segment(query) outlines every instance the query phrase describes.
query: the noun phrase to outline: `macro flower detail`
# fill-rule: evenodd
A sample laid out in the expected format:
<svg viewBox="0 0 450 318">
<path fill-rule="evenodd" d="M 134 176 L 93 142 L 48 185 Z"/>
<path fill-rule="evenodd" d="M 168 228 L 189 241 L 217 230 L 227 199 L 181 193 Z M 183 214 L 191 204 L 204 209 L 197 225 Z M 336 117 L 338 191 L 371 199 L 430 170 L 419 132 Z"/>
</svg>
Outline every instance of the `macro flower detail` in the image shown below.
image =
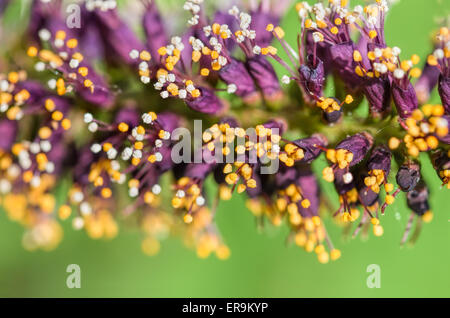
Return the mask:
<svg viewBox="0 0 450 318">
<path fill-rule="evenodd" d="M 403 199 L 411 212 L 401 243 L 416 241 L 423 222 L 431 222 L 434 193 L 438 191 L 431 182 L 450 188 L 450 98 L 449 29 L 443 25 L 435 35 L 432 54 L 423 60 L 416 54 L 408 55 L 386 41 L 384 23 L 389 11 L 388 1 L 378 0 L 364 6 L 352 6 L 346 1 L 299 2 L 289 9 L 290 1 L 235 1 L 233 6 L 198 0 L 186 0 L 181 8 L 188 17 L 181 25 L 170 25 L 176 21 L 168 18 L 167 6 L 161 1 L 145 0 L 132 5 L 139 16 L 129 18 L 121 11 L 126 2 L 85 0 L 80 3 L 82 25 L 80 29 L 68 27 L 64 20 L 63 1 L 34 0 L 30 8 L 30 22 L 23 38 L 24 46 L 6 48 L 8 53 L 0 58 L 0 203 L 7 217 L 26 226 L 22 244 L 28 249 L 54 250 L 63 238 L 63 222 L 95 239 L 112 239 L 122 232 L 122 222 L 142 229 L 141 249 L 145 254 L 156 255 L 167 237 L 178 237 L 202 259 L 214 254 L 218 259 L 227 259 L 232 253 L 217 221 L 223 202 L 243 197 L 260 230 L 286 225 L 289 234 L 286 241 L 316 255 L 320 264 L 338 260 L 342 253 L 333 243 L 327 227 L 336 225 L 343 227 L 345 236 L 384 235 L 383 218 L 397 212 L 395 204 Z M 283 16 L 293 9 L 299 21 L 295 28 L 284 28 Z M 425 171 L 434 169 L 438 178 L 429 181 Z M 433 100 L 435 86 L 441 101 Z"/>
</svg>

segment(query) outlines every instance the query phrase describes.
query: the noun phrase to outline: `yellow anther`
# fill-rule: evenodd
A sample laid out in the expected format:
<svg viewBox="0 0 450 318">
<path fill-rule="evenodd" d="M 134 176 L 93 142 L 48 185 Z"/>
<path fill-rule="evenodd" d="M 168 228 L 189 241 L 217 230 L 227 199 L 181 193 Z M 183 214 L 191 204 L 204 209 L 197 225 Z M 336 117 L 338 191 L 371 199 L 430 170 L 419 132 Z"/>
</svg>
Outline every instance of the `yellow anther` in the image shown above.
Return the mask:
<svg viewBox="0 0 450 318">
<path fill-rule="evenodd" d="M 393 191 L 394 187 L 394 185 L 390 183 L 387 183 L 384 185 L 385 189 L 386 192 L 390 192 Z"/>
<path fill-rule="evenodd" d="M 71 49 L 73 49 L 77 47 L 78 46 L 78 42 L 77 39 L 73 38 L 71 39 L 70 39 L 66 42 L 66 46 Z"/>
<path fill-rule="evenodd" d="M 66 32 L 62 30 L 58 30 L 55 35 L 55 38 L 60 40 L 64 40 L 66 37 Z"/>
<path fill-rule="evenodd" d="M 438 65 L 438 63 L 437 58 L 433 55 L 429 55 L 427 58 L 427 63 L 432 66 L 434 66 Z"/>
<path fill-rule="evenodd" d="M 312 27 L 313 20 L 312 22 L 312 20 L 308 18 L 307 20 L 306 18 L 304 25 L 306 29 L 308 29 Z"/>
<path fill-rule="evenodd" d="M 101 190 L 101 194 L 103 198 L 110 198 L 112 194 L 112 192 L 110 188 L 104 188 Z"/>
<path fill-rule="evenodd" d="M 118 124 L 118 130 L 121 132 L 127 132 L 129 128 L 128 124 L 127 124 L 123 122 L 122 122 Z"/>
<path fill-rule="evenodd" d="M 360 66 L 356 66 L 355 71 L 355 72 L 358 76 L 362 77 L 364 76 L 364 72 L 362 68 Z"/>
<path fill-rule="evenodd" d="M 31 57 L 35 57 L 37 55 L 38 51 L 38 49 L 36 47 L 32 46 L 30 46 L 27 51 L 27 55 Z"/>
<path fill-rule="evenodd" d="M 283 29 L 279 26 L 278 26 L 276 27 L 275 27 L 274 31 L 278 38 L 280 38 L 280 39 L 284 37 L 285 35 L 285 33 Z"/>
<path fill-rule="evenodd" d="M 88 68 L 86 67 L 80 67 L 79 69 L 78 67 L 78 72 L 81 76 L 86 77 L 88 74 Z"/>
<path fill-rule="evenodd" d="M 40 128 L 38 134 L 41 139 L 48 139 L 52 135 L 52 131 L 49 127 L 43 126 L 45 127 Z"/>
<path fill-rule="evenodd" d="M 112 148 L 113 147 L 111 143 L 107 142 L 105 142 L 102 147 L 103 151 L 106 152 Z"/>
<path fill-rule="evenodd" d="M 206 68 L 202 68 L 200 72 L 201 75 L 206 77 L 207 76 L 208 76 L 210 71 L 208 71 L 210 70 Z"/>
<path fill-rule="evenodd" d="M 385 202 L 389 205 L 393 204 L 395 200 L 395 198 L 391 195 L 386 195 Z"/>
<path fill-rule="evenodd" d="M 52 119 L 56 121 L 59 121 L 63 119 L 63 113 L 59 111 L 54 111 L 52 114 Z"/>
<path fill-rule="evenodd" d="M 416 78 L 420 77 L 420 76 L 422 72 L 419 68 L 416 67 L 416 68 L 411 69 L 410 74 L 411 77 Z"/>
<path fill-rule="evenodd" d="M 71 210 L 70 206 L 66 205 L 62 205 L 58 210 L 58 215 L 61 220 L 65 220 L 66 219 L 70 216 L 71 212 Z"/>
<path fill-rule="evenodd" d="M 380 225 L 375 225 L 373 228 L 373 232 L 375 236 L 382 236 L 384 231 L 382 226 Z"/>
<path fill-rule="evenodd" d="M 305 199 L 301 201 L 301 203 L 302 207 L 306 209 L 310 207 L 311 204 L 309 200 L 307 199 Z"/>
<path fill-rule="evenodd" d="M 359 51 L 358 50 L 354 50 L 353 53 L 353 60 L 356 62 L 360 62 L 362 61 L 362 57 Z"/>
<path fill-rule="evenodd" d="M 369 37 L 372 39 L 376 37 L 377 36 L 377 32 L 375 30 L 371 30 L 370 32 L 369 30 Z"/>
<path fill-rule="evenodd" d="M 144 127 L 140 125 L 140 127 L 139 125 L 136 129 L 137 134 L 142 135 L 146 134 L 145 133 L 145 129 Z M 162 130 L 160 130 L 159 135 L 161 134 L 161 131 L 164 131 Z M 163 135 L 164 133 L 164 132 L 162 133 Z M 161 135 L 160 138 L 162 138 Z"/>
<path fill-rule="evenodd" d="M 327 24 L 326 22 L 321 20 L 317 20 L 316 23 L 318 27 L 323 29 L 327 28 Z"/>
<path fill-rule="evenodd" d="M 334 261 L 340 258 L 341 254 L 341 251 L 338 249 L 334 249 L 330 251 L 330 257 L 332 261 Z"/>
<path fill-rule="evenodd" d="M 156 162 L 156 156 L 153 154 L 149 156 L 147 160 L 151 163 L 152 163 Z"/>
<path fill-rule="evenodd" d="M 67 130 L 71 128 L 71 122 L 68 118 L 64 118 L 61 123 L 61 127 L 62 126 L 64 130 Z"/>
<path fill-rule="evenodd" d="M 144 60 L 145 61 L 149 61 L 151 59 L 151 55 L 148 51 L 144 50 L 140 52 L 140 59 Z"/>
<path fill-rule="evenodd" d="M 337 27 L 335 26 L 331 28 L 330 31 L 332 34 L 338 34 L 339 31 Z"/>
<path fill-rule="evenodd" d="M 390 149 L 394 150 L 398 148 L 401 142 L 398 138 L 394 137 L 391 137 L 388 142 L 388 145 Z"/>
<path fill-rule="evenodd" d="M 353 102 L 353 97 L 351 95 L 347 95 L 345 98 L 345 103 L 348 104 L 349 104 Z"/>
<path fill-rule="evenodd" d="M 422 220 L 427 223 L 431 222 L 433 218 L 433 213 L 430 211 L 425 212 L 422 216 Z"/>
</svg>

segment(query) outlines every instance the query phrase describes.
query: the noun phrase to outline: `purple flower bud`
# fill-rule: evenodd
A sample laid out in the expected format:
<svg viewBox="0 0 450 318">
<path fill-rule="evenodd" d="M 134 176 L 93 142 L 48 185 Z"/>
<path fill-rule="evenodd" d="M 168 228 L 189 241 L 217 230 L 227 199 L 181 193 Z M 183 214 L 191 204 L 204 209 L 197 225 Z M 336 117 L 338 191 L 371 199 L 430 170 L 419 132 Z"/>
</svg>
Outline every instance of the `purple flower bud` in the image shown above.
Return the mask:
<svg viewBox="0 0 450 318">
<path fill-rule="evenodd" d="M 36 44 L 40 43 L 39 32 L 44 29 L 48 30 L 51 34 L 55 34 L 58 30 L 62 30 L 67 31 L 68 35 L 73 36 L 72 32 L 67 28 L 65 23 L 61 14 L 61 0 L 53 1 L 49 3 L 45 3 L 39 0 L 34 0 L 31 7 L 30 14 L 30 19 L 27 31 L 31 40 Z"/>
<path fill-rule="evenodd" d="M 361 132 L 363 133 L 358 133 L 347 138 L 340 142 L 336 147 L 336 149 L 345 149 L 353 154 L 353 160 L 349 164 L 350 167 L 355 165 L 362 161 L 368 152 L 371 147 L 373 143 L 373 137 L 369 134 L 365 132 Z"/>
<path fill-rule="evenodd" d="M 186 102 L 187 106 L 194 110 L 202 113 L 211 114 L 218 114 L 223 111 L 225 107 L 223 103 L 216 95 L 213 90 L 202 87 L 198 87 L 201 93 L 199 97 L 195 98 L 187 99 Z"/>
<path fill-rule="evenodd" d="M 334 170 L 334 185 L 338 194 L 342 195 L 353 189 L 355 185 L 354 181 L 348 182 L 347 178 L 343 177 L 348 173 L 347 169 L 342 169 L 338 168 Z"/>
<path fill-rule="evenodd" d="M 273 37 L 272 33 L 265 30 L 268 24 L 279 25 L 279 17 L 275 16 L 270 12 L 264 12 L 259 10 L 250 13 L 251 17 L 250 29 L 255 31 L 256 34 L 255 41 L 256 44 L 261 47 L 266 47 L 270 45 L 272 41 Z"/>
<path fill-rule="evenodd" d="M 84 83 L 84 79 L 82 79 L 75 81 L 75 91 L 80 97 L 86 101 L 102 108 L 108 108 L 112 106 L 115 100 L 115 96 L 112 91 L 108 88 L 105 80 L 97 73 L 94 70 L 90 65 L 84 64 L 83 66 L 87 67 L 88 71 L 88 76 L 85 78 L 90 80 L 93 84 L 93 88 L 85 87 Z"/>
<path fill-rule="evenodd" d="M 270 100 L 277 99 L 281 93 L 279 82 L 275 71 L 272 66 L 267 60 L 266 58 L 260 55 L 255 56 L 247 59 L 247 68 L 250 74 L 253 78 L 260 89 L 264 97 Z"/>
<path fill-rule="evenodd" d="M 288 167 L 284 164 L 281 164 L 279 169 L 277 173 L 275 175 L 275 184 L 276 188 L 281 190 L 286 188 L 291 184 L 296 182 L 297 178 L 297 169 L 294 167 Z"/>
<path fill-rule="evenodd" d="M 399 169 L 396 175 L 396 179 L 397 183 L 402 191 L 407 192 L 408 192 L 414 189 L 421 178 L 420 173 L 420 169 L 419 165 L 415 164 L 403 164 Z"/>
<path fill-rule="evenodd" d="M 311 167 L 306 165 L 302 166 L 298 169 L 298 176 L 297 183 L 301 190 L 304 198 L 309 200 L 310 204 L 309 208 L 306 209 L 299 205 L 299 211 L 302 216 L 307 216 L 318 215 L 319 208 L 320 202 L 320 190 L 319 185 L 317 179 L 310 168 Z"/>
<path fill-rule="evenodd" d="M 436 66 L 432 66 L 426 63 L 424 67 L 421 75 L 414 85 L 415 90 L 420 104 L 424 104 L 428 101 L 431 92 L 438 82 L 440 73 L 438 68 Z"/>
<path fill-rule="evenodd" d="M 215 23 L 222 25 L 226 24 L 232 32 L 235 32 L 238 28 L 238 24 L 236 18 L 232 15 L 225 11 L 217 11 L 214 16 L 213 21 Z M 236 46 L 236 42 L 233 39 L 229 38 L 231 39 L 226 39 L 224 40 L 226 48 L 230 53 L 234 48 Z"/>
<path fill-rule="evenodd" d="M 1 17 L 3 13 L 6 9 L 6 8 L 8 5 L 10 1 L 11 0 L 0 0 L 0 15 Z"/>
<path fill-rule="evenodd" d="M 184 176 L 197 180 L 205 180 L 208 175 L 212 172 L 213 172 L 216 167 L 216 163 L 191 163 L 186 166 L 186 169 L 184 173 Z M 203 150 L 204 155 L 209 156 L 210 152 L 206 149 Z"/>
<path fill-rule="evenodd" d="M 54 169 L 52 173 L 59 176 L 62 172 L 65 164 L 68 160 L 72 159 L 70 155 L 73 155 L 66 145 L 63 136 L 64 132 L 61 128 L 56 132 L 54 132 L 49 140 L 52 146 L 51 150 L 47 154 L 48 160 L 54 164 Z"/>
<path fill-rule="evenodd" d="M 164 130 L 169 132 L 171 133 L 177 128 L 181 126 L 181 118 L 177 115 L 173 113 L 169 112 L 163 112 L 159 114 L 158 113 L 157 119 L 158 123 L 162 126 Z"/>
<path fill-rule="evenodd" d="M 146 36 L 146 44 L 149 51 L 152 57 L 156 58 L 158 55 L 157 51 L 160 47 L 164 46 L 169 42 L 167 34 L 161 17 L 158 9 L 156 5 L 155 1 L 145 1 L 145 10 L 143 18 L 143 23 L 144 29 Z"/>
<path fill-rule="evenodd" d="M 375 192 L 364 184 L 364 182 L 359 182 L 358 185 L 358 199 L 361 204 L 365 207 L 370 207 L 377 203 L 379 199 L 379 194 Z"/>
<path fill-rule="evenodd" d="M 6 119 L 2 119 L 0 122 L 0 150 L 5 152 L 9 151 L 13 144 L 16 138 L 18 129 L 18 125 L 17 121 L 14 121 Z"/>
<path fill-rule="evenodd" d="M 325 147 L 329 144 L 325 136 L 321 134 L 313 134 L 311 137 L 300 139 L 293 141 L 294 144 L 303 149 L 304 153 L 304 157 L 301 162 L 310 163 L 318 157 L 322 151 L 318 146 Z"/>
<path fill-rule="evenodd" d="M 369 171 L 374 170 L 382 170 L 386 178 L 389 175 L 391 167 L 391 159 L 392 155 L 390 151 L 387 147 L 383 146 L 378 146 L 373 149 L 373 150 L 369 158 L 367 163 L 367 167 Z"/>
<path fill-rule="evenodd" d="M 286 132 L 288 128 L 288 124 L 287 123 L 284 119 L 280 118 L 275 118 L 273 119 L 268 121 L 263 124 L 264 127 L 270 129 L 277 129 L 279 130 L 278 134 L 281 136 L 282 135 Z"/>
<path fill-rule="evenodd" d="M 450 115 L 443 115 L 440 120 L 445 120 L 447 123 L 447 134 L 444 136 L 440 136 L 436 134 L 436 137 L 442 142 L 448 145 L 450 145 Z"/>
<path fill-rule="evenodd" d="M 363 92 L 369 103 L 370 110 L 371 114 L 375 117 L 382 117 L 390 111 L 391 95 L 390 81 L 386 78 L 379 77 L 366 80 L 363 88 Z"/>
<path fill-rule="evenodd" d="M 323 41 L 321 42 L 314 42 L 313 37 L 313 32 L 307 29 L 305 40 L 305 55 L 314 57 L 315 56 L 323 62 L 325 75 L 328 75 L 332 68 L 330 49 L 331 45 Z M 314 48 L 315 45 L 315 50 Z"/>
<path fill-rule="evenodd" d="M 360 77 L 355 73 L 355 69 L 357 65 L 353 59 L 353 52 L 355 47 L 353 42 L 345 42 L 343 43 L 336 44 L 330 47 L 330 55 L 333 69 L 344 82 L 348 87 L 355 91 L 359 89 L 362 83 L 361 77 Z"/>
<path fill-rule="evenodd" d="M 111 9 L 106 11 L 97 9 L 92 12 L 103 39 L 106 50 L 111 50 L 112 55 L 119 61 L 128 65 L 134 66 L 137 65 L 138 61 L 130 57 L 130 52 L 134 49 L 141 51 L 145 48 L 133 32 L 123 20 L 121 20 L 116 10 Z"/>
<path fill-rule="evenodd" d="M 257 89 L 254 83 L 253 79 L 248 72 L 246 68 L 244 63 L 236 59 L 232 58 L 230 62 L 222 68 L 219 72 L 219 78 L 227 84 L 232 84 L 236 85 L 237 90 L 235 92 L 236 95 L 248 100 L 255 99 L 258 95 Z"/>
<path fill-rule="evenodd" d="M 430 208 L 428 200 L 429 194 L 428 188 L 422 181 L 412 190 L 407 193 L 407 204 L 410 209 L 416 214 L 420 216 L 424 215 Z"/>
<path fill-rule="evenodd" d="M 438 151 L 432 154 L 432 160 L 433 166 L 436 171 L 438 176 L 443 182 L 443 183 L 448 185 L 450 181 L 450 177 L 445 176 L 445 170 L 450 170 L 450 158 L 447 151 L 439 150 Z"/>
<path fill-rule="evenodd" d="M 78 184 L 84 186 L 90 184 L 89 177 L 90 165 L 94 162 L 96 156 L 91 150 L 89 145 L 82 147 L 78 152 L 76 164 L 75 164 L 73 173 L 74 181 Z"/>
<path fill-rule="evenodd" d="M 322 97 L 322 88 L 324 84 L 325 78 L 324 63 L 317 57 L 314 65 L 313 61 L 314 59 L 312 55 L 308 55 L 307 59 L 307 63 L 305 65 L 301 65 L 299 69 L 300 81 L 302 86 L 307 93 L 311 93 L 318 97 Z"/>
<path fill-rule="evenodd" d="M 334 124 L 340 121 L 342 117 L 343 113 L 341 108 L 340 110 L 334 110 L 330 112 L 326 111 L 323 111 L 322 113 L 322 117 L 324 121 L 328 124 Z"/>
<path fill-rule="evenodd" d="M 394 80 L 392 83 L 392 94 L 394 102 L 396 106 L 398 115 L 401 119 L 405 119 L 410 116 L 413 111 L 418 108 L 418 102 L 416 94 L 414 88 L 408 80 L 408 85 L 405 89 L 401 87 Z"/>
<path fill-rule="evenodd" d="M 442 104 L 443 105 L 445 109 L 445 113 L 450 115 L 450 77 L 448 76 L 444 76 L 441 74 L 439 78 L 438 91 L 441 98 Z"/>
<path fill-rule="evenodd" d="M 139 121 L 139 116 L 138 112 L 134 109 L 130 108 L 124 108 L 119 111 L 115 117 L 114 122 L 116 124 L 123 122 L 130 126 L 130 127 L 134 127 L 138 125 Z"/>
</svg>

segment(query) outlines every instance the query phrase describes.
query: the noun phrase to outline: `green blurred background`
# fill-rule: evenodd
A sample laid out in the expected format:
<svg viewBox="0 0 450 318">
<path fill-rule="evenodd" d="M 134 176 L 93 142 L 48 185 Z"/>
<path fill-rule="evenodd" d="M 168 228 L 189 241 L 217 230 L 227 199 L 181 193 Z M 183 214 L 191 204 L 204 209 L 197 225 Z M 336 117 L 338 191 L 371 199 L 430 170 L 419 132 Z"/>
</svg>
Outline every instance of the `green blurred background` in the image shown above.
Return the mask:
<svg viewBox="0 0 450 318">
<path fill-rule="evenodd" d="M 145 256 L 140 250 L 141 235 L 137 230 L 122 227 L 118 237 L 111 241 L 96 241 L 89 239 L 85 233 L 72 230 L 68 220 L 64 225 L 64 237 L 60 246 L 52 252 L 27 252 L 22 248 L 21 241 L 23 230 L 19 225 L 8 220 L 4 213 L 0 212 L 0 296 L 5 297 L 450 297 L 450 227 L 449 190 L 440 189 L 439 181 L 425 157 L 424 175 L 431 187 L 431 202 L 435 219 L 429 224 L 425 224 L 417 244 L 412 248 L 400 248 L 399 243 L 409 215 L 402 195 L 381 220 L 386 233 L 380 238 L 371 237 L 365 243 L 359 239 L 343 242 L 341 231 L 329 218 L 325 220 L 334 243 L 342 252 L 342 259 L 325 265 L 320 264 L 314 255 L 310 255 L 297 247 L 286 245 L 287 227 L 270 228 L 261 233 L 257 230 L 253 216 L 245 207 L 243 197 L 236 196 L 231 202 L 221 202 L 218 213 L 218 226 L 232 253 L 227 261 L 219 261 L 213 256 L 205 260 L 197 258 L 194 251 L 186 249 L 178 239 L 170 239 L 163 242 L 161 251 L 156 257 Z M 431 31 L 437 26 L 437 19 L 445 17 L 450 11 L 449 1 L 439 0 L 401 0 L 392 6 L 386 22 L 386 33 L 388 45 L 402 47 L 402 56 L 409 56 L 413 53 L 419 54 L 423 59 L 431 49 L 430 40 Z M 78 264 L 81 268 L 81 289 L 68 289 L 66 285 L 66 267 L 70 264 Z M 381 289 L 371 289 L 366 286 L 367 273 L 366 269 L 369 264 L 379 264 L 381 269 Z M 291 10 L 282 23 L 292 44 L 298 28 L 295 10 Z M 17 7 L 9 9 L 2 23 L 10 26 L 18 23 L 17 15 L 21 9 Z M 176 10 L 181 10 L 181 1 L 169 1 L 171 6 L 176 5 Z M 323 160 L 314 168 L 319 169 L 324 164 Z M 439 101 L 434 93 L 434 101 Z"/>
</svg>

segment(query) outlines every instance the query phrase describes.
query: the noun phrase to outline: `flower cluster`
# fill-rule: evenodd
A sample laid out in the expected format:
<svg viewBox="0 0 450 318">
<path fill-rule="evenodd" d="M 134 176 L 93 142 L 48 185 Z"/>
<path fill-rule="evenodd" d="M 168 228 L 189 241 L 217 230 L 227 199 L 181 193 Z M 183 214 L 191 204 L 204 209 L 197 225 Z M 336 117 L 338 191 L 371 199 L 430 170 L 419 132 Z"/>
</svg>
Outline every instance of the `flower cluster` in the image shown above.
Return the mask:
<svg viewBox="0 0 450 318">
<path fill-rule="evenodd" d="M 315 254 L 321 263 L 339 259 L 341 253 L 333 244 L 325 226 L 327 215 L 356 236 L 362 231 L 366 236 L 371 227 L 374 237 L 383 235 L 382 218 L 402 191 L 412 212 L 401 243 L 415 240 L 423 222 L 432 221 L 428 188 L 421 174 L 421 164 L 429 158 L 443 186 L 450 189 L 450 32 L 444 25 L 435 34 L 434 50 L 421 71 L 419 55 L 404 58 L 399 47 L 386 45 L 384 24 L 389 8 L 386 0 L 377 0 L 369 5 L 351 7 L 346 0 L 332 0 L 311 5 L 302 1 L 289 10 L 297 11 L 299 22 L 297 30 L 286 30 L 297 36 L 297 44 L 289 43 L 279 21 L 289 6 L 288 1 L 263 0 L 217 10 L 201 0 L 186 0 L 183 7 L 188 16 L 184 33 L 171 36 L 156 0 L 143 0 L 140 9 L 145 41 L 141 40 L 122 16 L 114 0 L 87 0 L 82 2 L 80 10 L 81 29 L 66 26 L 62 0 L 33 0 L 30 10 L 30 21 L 25 37 L 26 48 L 14 55 L 16 62 L 0 76 L 0 203 L 9 218 L 26 226 L 23 243 L 27 249 L 53 249 L 62 239 L 61 221 L 71 220 L 74 229 L 83 230 L 94 239 L 116 237 L 121 222 L 135 223 L 143 231 L 142 251 L 151 255 L 158 253 L 161 241 L 170 236 L 179 236 L 203 258 L 213 253 L 221 260 L 229 257 L 230 251 L 215 222 L 218 205 L 234 195 L 246 195 L 247 206 L 262 226 L 288 225 L 289 241 Z M 333 184 L 339 200 L 335 203 L 321 188 L 320 179 Z M 354 115 L 365 99 L 370 110 L 365 119 Z M 436 85 L 442 102 L 438 105 L 429 103 L 430 94 Z M 210 128 L 196 134 L 194 119 L 200 119 Z M 334 96 L 326 96 L 324 87 L 334 85 Z M 413 221 L 417 222 L 415 235 L 409 235 Z M 189 131 L 194 131 L 193 147 Z M 325 163 L 321 174 L 317 168 Z"/>
</svg>

